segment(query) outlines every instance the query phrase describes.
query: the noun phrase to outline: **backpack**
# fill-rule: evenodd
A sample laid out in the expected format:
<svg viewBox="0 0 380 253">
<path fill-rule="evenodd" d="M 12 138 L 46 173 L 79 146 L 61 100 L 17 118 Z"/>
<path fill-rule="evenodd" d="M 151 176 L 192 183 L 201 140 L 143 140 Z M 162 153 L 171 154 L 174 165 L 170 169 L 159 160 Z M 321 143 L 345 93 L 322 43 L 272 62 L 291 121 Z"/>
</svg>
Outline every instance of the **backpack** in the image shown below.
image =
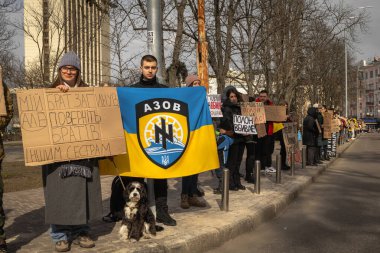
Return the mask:
<svg viewBox="0 0 380 253">
<path fill-rule="evenodd" d="M 103 221 L 106 222 L 116 222 L 122 220 L 123 216 L 124 216 L 123 211 L 125 204 L 125 200 L 123 196 L 123 192 L 125 187 L 131 182 L 131 178 L 122 176 L 116 176 L 113 180 L 111 186 L 110 207 L 110 213 L 103 217 Z"/>
</svg>

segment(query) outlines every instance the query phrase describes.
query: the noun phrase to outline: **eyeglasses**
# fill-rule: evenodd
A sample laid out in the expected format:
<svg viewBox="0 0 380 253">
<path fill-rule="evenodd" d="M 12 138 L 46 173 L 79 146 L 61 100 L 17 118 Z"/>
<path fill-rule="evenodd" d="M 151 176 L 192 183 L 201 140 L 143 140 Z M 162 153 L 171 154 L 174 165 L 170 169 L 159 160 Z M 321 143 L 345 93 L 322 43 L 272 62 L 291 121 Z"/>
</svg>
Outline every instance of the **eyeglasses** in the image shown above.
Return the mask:
<svg viewBox="0 0 380 253">
<path fill-rule="evenodd" d="M 70 72 L 75 73 L 78 71 L 76 68 L 68 67 L 62 67 L 61 70 L 62 72 L 66 73 Z"/>
</svg>

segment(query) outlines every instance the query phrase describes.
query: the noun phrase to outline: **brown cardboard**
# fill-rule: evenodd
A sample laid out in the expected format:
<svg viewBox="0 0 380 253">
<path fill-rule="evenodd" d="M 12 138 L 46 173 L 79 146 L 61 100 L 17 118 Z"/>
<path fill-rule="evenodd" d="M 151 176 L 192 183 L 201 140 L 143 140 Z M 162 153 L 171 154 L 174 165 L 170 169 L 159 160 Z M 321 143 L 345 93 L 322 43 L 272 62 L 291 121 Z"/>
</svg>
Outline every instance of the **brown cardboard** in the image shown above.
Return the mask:
<svg viewBox="0 0 380 253">
<path fill-rule="evenodd" d="M 323 119 L 323 138 L 327 139 L 331 138 L 332 130 L 332 117 L 333 115 L 331 111 L 327 111 L 322 113 Z"/>
<path fill-rule="evenodd" d="M 267 135 L 266 131 L 265 124 L 256 124 L 256 127 L 258 138 L 261 138 Z"/>
<path fill-rule="evenodd" d="M 333 119 L 332 122 L 332 132 L 335 133 L 336 133 L 340 131 L 340 127 L 341 121 L 338 119 Z"/>
<path fill-rule="evenodd" d="M 280 122 L 286 122 L 287 118 L 286 111 L 286 107 L 284 106 L 264 106 L 265 110 L 266 118 L 267 121 Z"/>
<path fill-rule="evenodd" d="M 5 101 L 4 92 L 3 81 L 2 68 L 0 65 L 0 116 L 6 116 L 7 114 Z"/>
<path fill-rule="evenodd" d="M 254 117 L 254 121 L 256 125 L 259 124 L 266 123 L 266 119 L 265 110 L 262 102 L 244 102 L 242 103 L 241 104 L 241 112 L 243 116 L 249 116 Z"/>
<path fill-rule="evenodd" d="M 299 149 L 298 136 L 297 122 L 290 122 L 288 123 L 283 123 L 284 127 L 282 130 L 284 141 L 286 147 L 291 146 L 297 148 L 295 149 Z"/>
<path fill-rule="evenodd" d="M 25 162 L 26 166 L 33 166 L 46 164 L 60 161 L 75 160 L 87 158 L 111 156 L 126 153 L 126 147 L 116 88 L 111 87 L 93 88 L 75 88 L 65 93 L 61 92 L 57 89 L 36 89 L 17 92 L 17 98 L 23 142 Z"/>
</svg>

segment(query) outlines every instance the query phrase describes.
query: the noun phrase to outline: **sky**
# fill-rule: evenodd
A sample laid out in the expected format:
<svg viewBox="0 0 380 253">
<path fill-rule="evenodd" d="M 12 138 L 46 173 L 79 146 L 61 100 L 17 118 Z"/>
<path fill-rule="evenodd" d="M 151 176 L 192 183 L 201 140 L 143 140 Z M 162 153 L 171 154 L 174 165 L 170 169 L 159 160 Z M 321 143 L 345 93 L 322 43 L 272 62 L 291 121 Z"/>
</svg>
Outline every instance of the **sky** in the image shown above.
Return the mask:
<svg viewBox="0 0 380 253">
<path fill-rule="evenodd" d="M 356 8 L 368 6 L 372 6 L 372 8 L 367 8 L 366 10 L 370 15 L 371 22 L 368 25 L 368 33 L 361 33 L 359 37 L 359 43 L 355 45 L 356 49 L 354 53 L 356 58 L 358 61 L 363 60 L 372 61 L 375 56 L 380 56 L 380 34 L 379 30 L 380 18 L 380 0 L 343 0 L 344 3 L 353 7 Z M 357 11 L 361 11 L 359 8 Z"/>
<path fill-rule="evenodd" d="M 339 2 L 343 1 L 344 4 L 352 6 L 353 8 L 357 8 L 367 6 L 372 6 L 372 8 L 367 8 L 366 10 L 370 15 L 370 21 L 367 33 L 361 33 L 359 37 L 359 42 L 355 46 L 355 50 L 354 54 L 357 61 L 363 60 L 372 61 L 374 56 L 380 56 L 380 30 L 377 26 L 380 22 L 380 0 L 334 0 L 335 2 Z M 16 46 L 20 46 L 14 51 L 21 59 L 24 54 L 23 39 L 22 35 L 20 31 L 18 31 L 18 35 L 16 36 L 15 41 Z M 20 11 L 14 18 L 22 21 L 22 11 Z M 357 11 L 361 11 L 359 8 Z"/>
</svg>

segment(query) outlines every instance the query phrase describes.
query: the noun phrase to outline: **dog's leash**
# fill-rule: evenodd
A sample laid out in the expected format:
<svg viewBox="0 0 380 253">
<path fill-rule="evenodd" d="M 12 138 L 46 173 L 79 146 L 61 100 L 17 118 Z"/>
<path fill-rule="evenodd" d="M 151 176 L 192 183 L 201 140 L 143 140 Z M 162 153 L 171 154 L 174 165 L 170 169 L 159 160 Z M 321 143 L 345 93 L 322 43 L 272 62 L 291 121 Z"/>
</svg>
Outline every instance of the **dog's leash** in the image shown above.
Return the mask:
<svg viewBox="0 0 380 253">
<path fill-rule="evenodd" d="M 115 163 L 113 158 L 111 159 L 110 159 L 114 165 L 115 169 L 116 169 L 117 175 L 118 176 L 120 181 L 124 191 L 126 188 L 122 179 L 120 175 L 119 169 L 118 168 Z"/>
</svg>

